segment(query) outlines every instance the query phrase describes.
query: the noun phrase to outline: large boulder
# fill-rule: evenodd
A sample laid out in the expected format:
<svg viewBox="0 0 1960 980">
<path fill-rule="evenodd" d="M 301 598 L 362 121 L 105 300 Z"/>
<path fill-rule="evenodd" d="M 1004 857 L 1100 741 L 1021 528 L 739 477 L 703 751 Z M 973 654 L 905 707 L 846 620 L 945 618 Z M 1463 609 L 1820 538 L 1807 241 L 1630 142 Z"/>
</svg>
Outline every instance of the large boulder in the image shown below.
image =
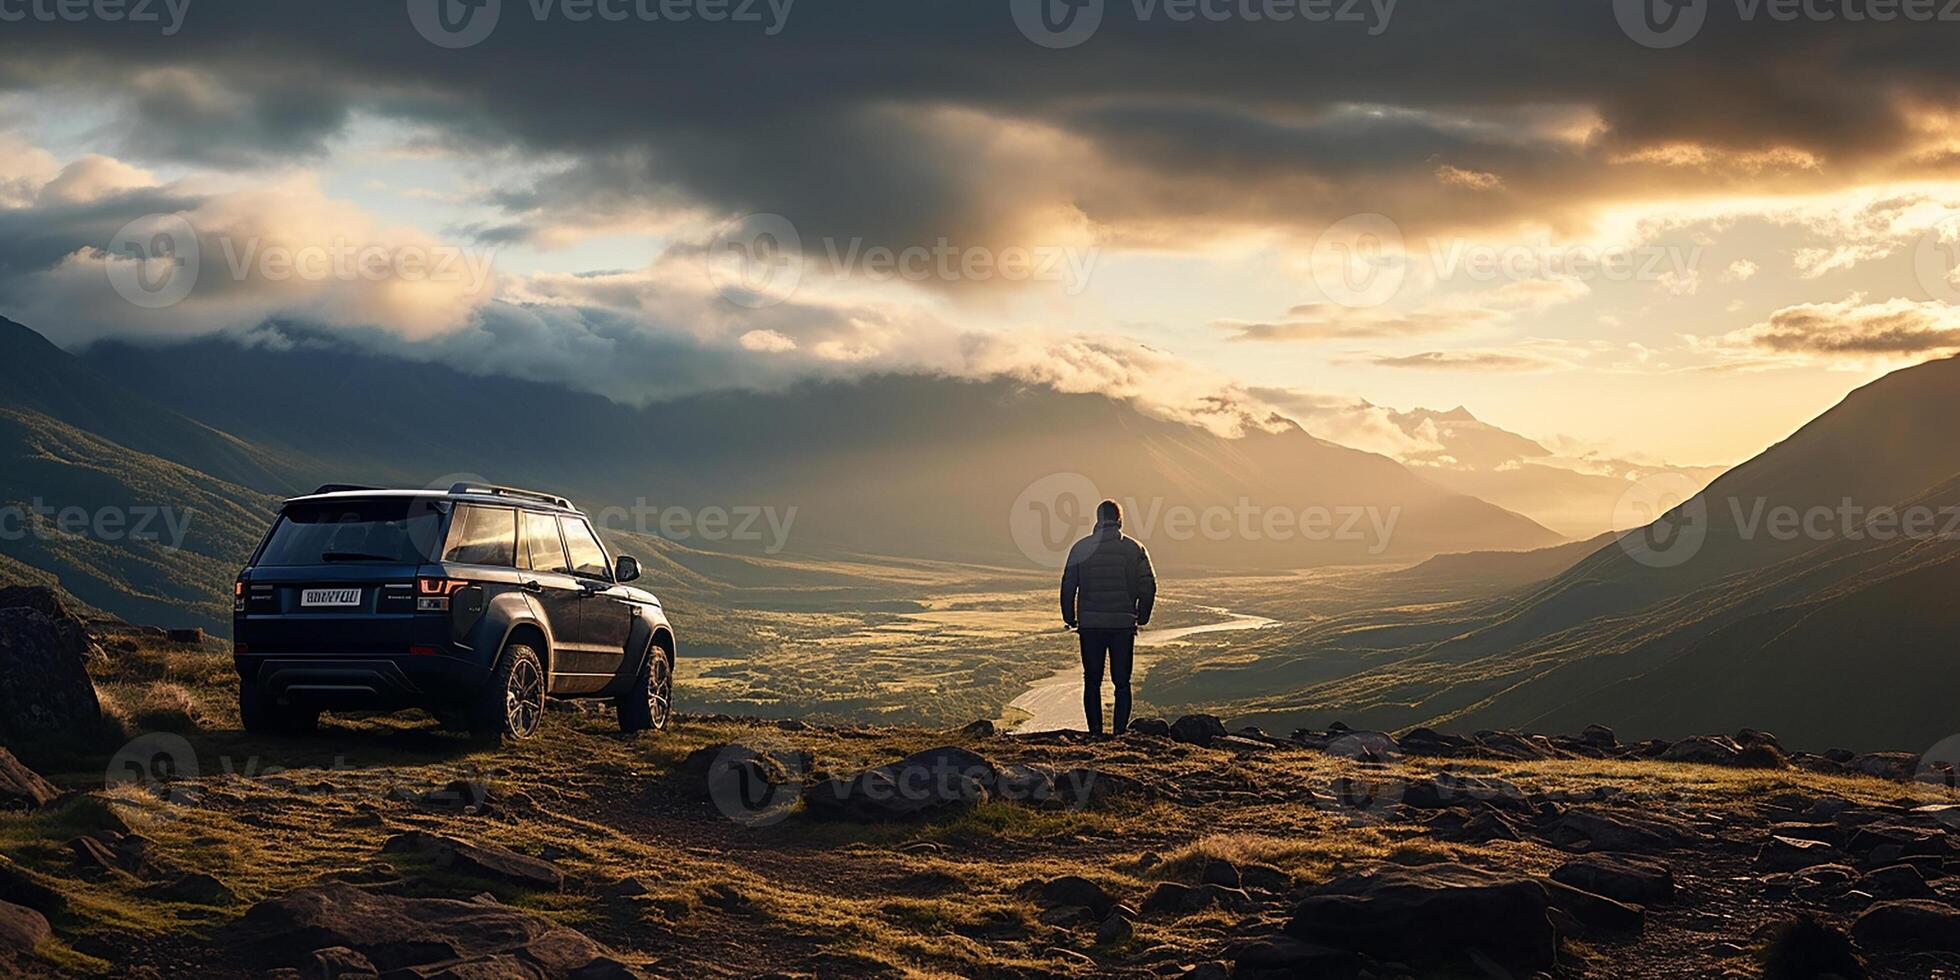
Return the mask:
<svg viewBox="0 0 1960 980">
<path fill-rule="evenodd" d="M 1883 902 L 1872 906 L 1859 916 L 1851 930 L 1852 939 L 1868 949 L 1891 951 L 1921 951 L 1960 952 L 1960 911 L 1945 903 L 1925 900 Z"/>
<path fill-rule="evenodd" d="M 1420 965 L 1457 961 L 1473 950 L 1508 967 L 1526 970 L 1551 969 L 1557 948 L 1544 887 L 1530 879 L 1497 875 L 1460 865 L 1447 864 L 1419 868 L 1395 869 L 1334 880 L 1300 902 L 1284 932 L 1306 943 L 1356 950 L 1385 959 Z"/>
<path fill-rule="evenodd" d="M 1696 836 L 1692 829 L 1678 822 L 1654 813 L 1635 814 L 1613 810 L 1574 806 L 1547 822 L 1540 830 L 1553 846 L 1572 851 L 1650 852 L 1686 846 L 1694 841 Z"/>
<path fill-rule="evenodd" d="M 321 955 L 348 962 L 356 955 L 384 974 L 463 977 L 512 976 L 592 980 L 641 976 L 614 952 L 581 933 L 533 913 L 510 908 L 483 896 L 469 901 L 374 894 L 342 883 L 301 890 L 255 905 L 234 928 L 243 934 L 241 946 L 263 967 L 311 967 Z"/>
<path fill-rule="evenodd" d="M 95 738 L 102 730 L 102 714 L 86 665 L 90 642 L 84 625 L 63 611 L 58 599 L 47 589 L 15 588 L 4 590 L 10 605 L 0 604 L 0 671 L 8 680 L 0 686 L 0 744 L 70 741 Z"/>
<path fill-rule="evenodd" d="M 0 951 L 29 952 L 51 936 L 48 920 L 38 911 L 8 902 L 0 901 Z"/>
<path fill-rule="evenodd" d="M 20 762 L 4 746 L 0 746 L 0 809 L 13 810 L 28 810 L 35 809 L 53 800 L 58 794 L 56 788 L 35 772 Z"/>
</svg>

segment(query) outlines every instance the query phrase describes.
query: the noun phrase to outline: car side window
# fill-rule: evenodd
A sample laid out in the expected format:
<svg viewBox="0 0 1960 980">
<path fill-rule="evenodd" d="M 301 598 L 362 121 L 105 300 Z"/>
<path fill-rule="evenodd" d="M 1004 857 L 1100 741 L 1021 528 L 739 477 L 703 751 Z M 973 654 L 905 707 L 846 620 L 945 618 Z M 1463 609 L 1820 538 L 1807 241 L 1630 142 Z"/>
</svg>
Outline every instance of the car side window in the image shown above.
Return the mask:
<svg viewBox="0 0 1960 980">
<path fill-rule="evenodd" d="M 567 560 L 556 520 L 550 515 L 524 511 L 522 515 L 523 538 L 528 559 L 528 567 L 534 570 L 564 573 L 569 573 L 571 566 Z"/>
<path fill-rule="evenodd" d="M 442 560 L 446 562 L 484 566 L 514 567 L 516 563 L 516 512 L 509 509 L 459 505 L 452 518 Z"/>
<path fill-rule="evenodd" d="M 560 517 L 565 539 L 569 548 L 573 574 L 606 581 L 612 581 L 612 575 L 603 550 L 585 521 L 569 517 Z"/>
</svg>

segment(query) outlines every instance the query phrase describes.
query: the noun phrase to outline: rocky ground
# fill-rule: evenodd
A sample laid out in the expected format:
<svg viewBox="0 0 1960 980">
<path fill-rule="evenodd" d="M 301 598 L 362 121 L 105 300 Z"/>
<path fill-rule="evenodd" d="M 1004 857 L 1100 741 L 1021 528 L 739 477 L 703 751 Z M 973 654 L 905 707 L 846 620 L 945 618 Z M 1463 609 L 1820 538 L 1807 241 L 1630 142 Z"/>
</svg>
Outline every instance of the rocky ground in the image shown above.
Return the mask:
<svg viewBox="0 0 1960 980">
<path fill-rule="evenodd" d="M 1066 976 L 1313 977 L 1960 976 L 1960 813 L 1947 770 L 1908 755 L 1787 754 L 1767 732 L 1624 746 L 1603 728 L 1561 738 L 1514 733 L 1228 732 L 1214 719 L 1143 720 L 1123 738 L 998 735 L 984 722 L 959 731 L 817 726 L 686 715 L 661 735 L 622 736 L 604 712 L 563 708 L 538 740 L 488 749 L 413 717 L 334 719 L 306 739 L 257 739 L 236 730 L 223 649 L 133 631 L 77 629 L 58 608 L 0 608 L 0 665 L 48 690 L 0 689 L 0 928 L 0 974 L 163 977 Z M 73 688 L 72 657 L 96 696 Z M 71 725 L 64 740 L 27 737 Z"/>
</svg>

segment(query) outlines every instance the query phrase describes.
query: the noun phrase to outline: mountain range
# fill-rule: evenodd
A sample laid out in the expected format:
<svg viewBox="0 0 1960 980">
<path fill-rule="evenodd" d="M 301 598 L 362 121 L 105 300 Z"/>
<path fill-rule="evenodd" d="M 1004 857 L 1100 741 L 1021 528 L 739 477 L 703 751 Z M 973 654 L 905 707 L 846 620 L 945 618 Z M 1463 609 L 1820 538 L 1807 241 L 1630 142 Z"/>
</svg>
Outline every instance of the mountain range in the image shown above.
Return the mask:
<svg viewBox="0 0 1960 980">
<path fill-rule="evenodd" d="M 197 536 L 166 558 L 145 542 L 128 542 L 149 574 L 196 562 L 198 595 L 236 570 L 271 514 L 271 499 L 329 482 L 442 487 L 463 479 L 538 486 L 568 494 L 624 531 L 665 532 L 679 514 L 679 544 L 733 550 L 907 556 L 1035 569 L 1087 526 L 1094 499 L 1048 499 L 1097 491 L 1129 502 L 1132 528 L 1170 566 L 1279 569 L 1356 562 L 1410 561 L 1449 551 L 1544 547 L 1562 539 L 1530 519 L 1429 481 L 1393 459 L 1320 440 L 1292 423 L 1273 421 L 1236 440 L 1150 414 L 1125 401 L 1011 382 L 906 375 L 803 385 L 775 393 L 724 392 L 634 407 L 548 383 L 464 374 L 443 365 L 390 358 L 323 341 L 278 349 L 217 339 L 153 347 L 104 342 L 78 356 L 58 349 L 23 325 L 0 320 L 0 406 L 15 414 L 18 427 L 0 447 L 23 463 L 9 496 L 67 501 L 84 482 L 83 507 L 164 497 L 197 511 L 194 529 L 221 513 L 227 532 Z M 38 540 L 0 550 L 63 577 L 84 600 L 115 610 L 114 570 Z M 127 457 L 119 467 L 83 466 L 77 453 L 47 448 L 53 440 L 92 441 Z M 709 512 L 767 511 L 773 523 L 751 520 L 746 540 L 695 519 Z M 175 491 L 185 480 L 201 480 L 225 505 L 208 508 Z M 215 604 L 203 603 L 195 618 L 213 629 L 225 626 Z M 1326 526 L 1298 523 L 1309 513 L 1325 513 Z"/>
</svg>

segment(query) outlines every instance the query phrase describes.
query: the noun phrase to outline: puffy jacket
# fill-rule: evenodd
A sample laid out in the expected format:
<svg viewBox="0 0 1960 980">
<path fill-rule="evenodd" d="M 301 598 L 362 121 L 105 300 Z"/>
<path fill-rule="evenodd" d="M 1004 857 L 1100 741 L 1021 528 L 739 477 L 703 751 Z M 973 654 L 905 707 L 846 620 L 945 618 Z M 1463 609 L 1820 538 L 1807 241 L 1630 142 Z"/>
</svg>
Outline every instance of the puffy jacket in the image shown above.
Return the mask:
<svg viewBox="0 0 1960 980">
<path fill-rule="evenodd" d="M 1063 573 L 1060 595 L 1063 620 L 1084 629 L 1134 629 L 1149 622 L 1157 585 L 1147 551 L 1139 541 L 1122 534 L 1119 522 L 1098 523 L 1091 534 L 1072 545 Z"/>
</svg>

